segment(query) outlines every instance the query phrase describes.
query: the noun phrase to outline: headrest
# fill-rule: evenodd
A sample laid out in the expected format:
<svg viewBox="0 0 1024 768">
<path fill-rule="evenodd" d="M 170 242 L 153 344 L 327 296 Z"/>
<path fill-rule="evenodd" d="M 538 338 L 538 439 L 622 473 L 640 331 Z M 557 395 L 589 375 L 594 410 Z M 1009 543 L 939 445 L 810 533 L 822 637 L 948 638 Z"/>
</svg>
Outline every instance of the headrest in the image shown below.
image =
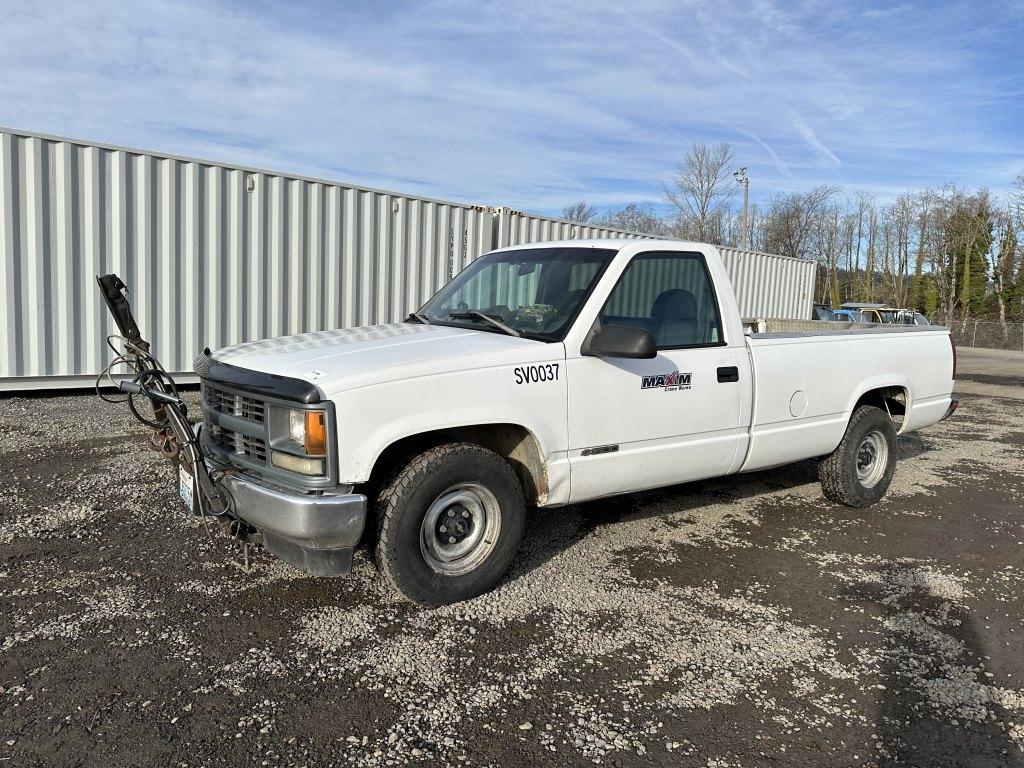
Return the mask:
<svg viewBox="0 0 1024 768">
<path fill-rule="evenodd" d="M 668 289 L 657 296 L 652 308 L 652 316 L 657 319 L 664 320 L 695 320 L 697 316 L 697 304 L 694 294 L 684 289 Z"/>
</svg>

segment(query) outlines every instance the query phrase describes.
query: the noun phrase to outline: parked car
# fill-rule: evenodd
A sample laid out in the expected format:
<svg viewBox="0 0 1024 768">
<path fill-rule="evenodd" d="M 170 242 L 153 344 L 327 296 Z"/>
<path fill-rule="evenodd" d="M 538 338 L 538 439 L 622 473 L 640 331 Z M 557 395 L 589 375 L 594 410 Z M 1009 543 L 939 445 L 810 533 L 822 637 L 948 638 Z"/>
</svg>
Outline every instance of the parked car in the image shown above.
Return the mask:
<svg viewBox="0 0 1024 768">
<path fill-rule="evenodd" d="M 863 313 L 854 309 L 838 309 L 833 311 L 835 320 L 858 323 L 868 323 L 873 322 Z"/>
<path fill-rule="evenodd" d="M 745 334 L 734 292 L 717 248 L 702 243 L 645 240 L 574 240 L 497 250 L 474 261 L 404 322 L 255 341 L 204 354 L 196 362 L 202 385 L 202 423 L 198 438 L 144 342 L 132 341 L 138 375 L 121 389 L 150 397 L 161 422 L 162 449 L 179 456 L 179 490 L 186 505 L 198 514 L 215 514 L 236 538 L 260 538 L 270 552 L 315 576 L 347 573 L 355 546 L 366 539 L 384 576 L 396 591 L 413 602 L 437 606 L 470 598 L 492 588 L 515 557 L 526 522 L 525 505 L 553 507 L 820 457 L 822 493 L 830 500 L 857 508 L 872 505 L 884 495 L 895 472 L 897 436 L 938 422 L 954 412 L 955 353 L 948 330 L 904 326 Z M 115 276 L 100 281 L 125 337 L 140 339 Z"/>
<path fill-rule="evenodd" d="M 896 308 L 881 304 L 868 304 L 849 302 L 842 305 L 843 308 L 852 311 L 858 311 L 867 318 L 867 322 L 893 324 L 926 326 L 931 324 L 921 312 L 912 309 Z"/>
<path fill-rule="evenodd" d="M 892 324 L 897 322 L 897 310 L 885 304 L 877 303 L 845 302 L 840 308 L 859 311 L 867 318 L 867 322 L 874 323 L 885 323 Z"/>
<path fill-rule="evenodd" d="M 897 311 L 896 322 L 907 325 L 925 326 L 932 325 L 927 317 L 918 311 L 909 309 L 901 309 Z"/>
<path fill-rule="evenodd" d="M 836 320 L 833 310 L 829 307 L 823 304 L 813 304 L 812 309 L 812 319 L 817 320 L 832 321 Z"/>
</svg>

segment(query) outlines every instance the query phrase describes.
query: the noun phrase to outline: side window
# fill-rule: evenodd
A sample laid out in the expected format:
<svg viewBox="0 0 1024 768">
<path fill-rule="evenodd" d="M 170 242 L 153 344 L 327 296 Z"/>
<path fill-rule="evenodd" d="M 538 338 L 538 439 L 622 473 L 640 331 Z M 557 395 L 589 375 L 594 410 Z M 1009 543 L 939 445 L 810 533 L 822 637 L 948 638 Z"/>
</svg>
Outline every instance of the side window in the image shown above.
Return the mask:
<svg viewBox="0 0 1024 768">
<path fill-rule="evenodd" d="M 601 325 L 616 324 L 642 327 L 651 332 L 659 349 L 716 345 L 722 343 L 720 319 L 711 279 L 701 253 L 652 252 L 639 255 L 633 259 L 613 290 L 600 315 Z"/>
</svg>

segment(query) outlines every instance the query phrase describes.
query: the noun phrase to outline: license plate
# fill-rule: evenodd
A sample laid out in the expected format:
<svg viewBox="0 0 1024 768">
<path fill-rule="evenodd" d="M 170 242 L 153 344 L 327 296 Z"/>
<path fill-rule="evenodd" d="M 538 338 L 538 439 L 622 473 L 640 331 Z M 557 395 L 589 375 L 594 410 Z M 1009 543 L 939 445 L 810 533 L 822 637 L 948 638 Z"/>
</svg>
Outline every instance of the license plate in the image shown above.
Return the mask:
<svg viewBox="0 0 1024 768">
<path fill-rule="evenodd" d="M 183 502 L 190 512 L 194 512 L 194 485 L 192 476 L 183 466 L 179 468 L 179 494 Z"/>
</svg>

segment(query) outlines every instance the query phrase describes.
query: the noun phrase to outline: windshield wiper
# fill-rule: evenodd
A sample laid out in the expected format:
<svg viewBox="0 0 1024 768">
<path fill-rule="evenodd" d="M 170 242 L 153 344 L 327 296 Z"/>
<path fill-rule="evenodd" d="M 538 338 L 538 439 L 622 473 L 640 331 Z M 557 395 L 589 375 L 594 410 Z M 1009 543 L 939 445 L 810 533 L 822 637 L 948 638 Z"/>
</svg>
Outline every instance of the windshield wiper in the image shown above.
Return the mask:
<svg viewBox="0 0 1024 768">
<path fill-rule="evenodd" d="M 407 322 L 413 320 L 414 320 L 426 325 L 430 325 L 430 323 L 426 316 L 420 313 L 415 312 L 411 312 L 406 319 Z"/>
<path fill-rule="evenodd" d="M 497 328 L 507 334 L 517 337 L 521 337 L 520 333 L 500 320 L 492 316 L 476 310 L 472 310 L 464 312 L 450 313 L 449 319 L 477 319 L 482 320 Z"/>
</svg>

